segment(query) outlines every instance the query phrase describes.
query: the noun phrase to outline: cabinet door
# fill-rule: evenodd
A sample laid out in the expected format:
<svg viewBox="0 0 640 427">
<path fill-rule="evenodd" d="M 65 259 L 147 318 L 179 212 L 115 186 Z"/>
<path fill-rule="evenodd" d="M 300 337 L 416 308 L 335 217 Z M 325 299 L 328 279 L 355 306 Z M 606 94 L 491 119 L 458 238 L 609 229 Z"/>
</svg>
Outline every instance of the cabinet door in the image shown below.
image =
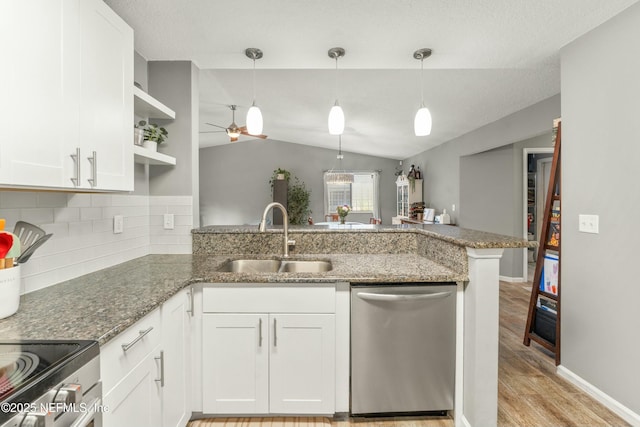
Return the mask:
<svg viewBox="0 0 640 427">
<path fill-rule="evenodd" d="M 186 425 L 191 416 L 190 397 L 191 389 L 190 340 L 190 300 L 188 291 L 183 291 L 173 297 L 162 305 L 161 311 L 162 319 L 162 348 L 164 352 L 164 385 L 162 389 L 162 427 L 180 427 Z"/>
<path fill-rule="evenodd" d="M 268 370 L 269 358 L 268 316 L 264 314 L 203 314 L 203 325 L 202 351 L 203 357 L 202 375 L 203 387 L 203 413 L 244 414 L 261 414 L 269 412 L 269 374 Z"/>
<path fill-rule="evenodd" d="M 142 362 L 122 379 L 103 399 L 104 404 L 110 409 L 103 413 L 103 427 L 120 427 L 125 426 L 148 427 L 156 427 L 161 425 L 161 390 L 159 385 L 155 380 L 159 378 L 159 371 L 157 362 L 154 358 L 159 352 L 159 348 Z"/>
<path fill-rule="evenodd" d="M 270 319 L 270 329 L 272 333 L 270 349 L 270 412 L 275 413 L 300 414 L 333 414 L 335 405 L 335 314 L 271 314 Z"/>
<path fill-rule="evenodd" d="M 81 39 L 80 136 L 82 152 L 83 187 L 107 190 L 133 190 L 133 53 L 133 30 L 101 0 L 82 0 L 80 5 Z M 92 158 L 95 151 L 97 159 L 91 161 L 87 158 Z M 96 179 L 92 184 L 87 179 Z"/>
<path fill-rule="evenodd" d="M 6 60 L 0 68 L 0 114 L 2 121 L 0 128 L 0 184 L 51 187 L 72 187 L 71 174 L 73 170 L 68 141 L 78 138 L 77 95 L 77 73 L 79 55 L 78 48 L 77 1 L 65 0 L 3 1 L 0 12 L 0 35 L 3 42 L 3 56 Z"/>
</svg>

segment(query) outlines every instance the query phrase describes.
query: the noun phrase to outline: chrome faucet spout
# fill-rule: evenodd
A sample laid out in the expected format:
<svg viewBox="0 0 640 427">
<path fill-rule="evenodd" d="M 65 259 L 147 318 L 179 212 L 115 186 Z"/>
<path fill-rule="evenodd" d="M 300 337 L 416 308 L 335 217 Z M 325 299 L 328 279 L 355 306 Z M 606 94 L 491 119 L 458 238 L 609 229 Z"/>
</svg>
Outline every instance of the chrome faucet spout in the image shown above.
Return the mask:
<svg viewBox="0 0 640 427">
<path fill-rule="evenodd" d="M 289 250 L 288 227 L 288 215 L 285 207 L 281 204 L 277 202 L 272 202 L 265 207 L 259 227 L 260 232 L 266 232 L 266 218 L 269 211 L 273 208 L 277 208 L 281 210 L 283 216 L 284 230 L 284 243 L 283 256 L 288 258 L 289 254 Z"/>
</svg>

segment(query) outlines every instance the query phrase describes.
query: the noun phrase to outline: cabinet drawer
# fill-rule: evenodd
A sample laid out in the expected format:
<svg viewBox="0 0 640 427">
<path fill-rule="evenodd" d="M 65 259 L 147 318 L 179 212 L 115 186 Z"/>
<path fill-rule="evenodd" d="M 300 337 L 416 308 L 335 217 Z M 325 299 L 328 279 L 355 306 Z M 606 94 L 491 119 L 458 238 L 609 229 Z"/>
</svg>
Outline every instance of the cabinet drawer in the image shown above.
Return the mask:
<svg viewBox="0 0 640 427">
<path fill-rule="evenodd" d="M 258 312 L 281 313 L 335 313 L 335 284 L 311 283 L 296 284 L 277 286 L 266 286 L 262 284 L 249 283 L 251 284 L 211 285 L 203 287 L 203 313 L 254 313 Z"/>
<path fill-rule="evenodd" d="M 101 348 L 100 360 L 101 370 L 101 375 L 104 394 L 108 393 L 113 387 L 152 352 L 161 342 L 161 331 L 160 310 L 157 309 L 152 312 L 117 336 Z M 124 345 L 129 345 L 131 346 L 125 351 L 122 346 Z M 138 337 L 140 339 L 131 345 Z"/>
</svg>

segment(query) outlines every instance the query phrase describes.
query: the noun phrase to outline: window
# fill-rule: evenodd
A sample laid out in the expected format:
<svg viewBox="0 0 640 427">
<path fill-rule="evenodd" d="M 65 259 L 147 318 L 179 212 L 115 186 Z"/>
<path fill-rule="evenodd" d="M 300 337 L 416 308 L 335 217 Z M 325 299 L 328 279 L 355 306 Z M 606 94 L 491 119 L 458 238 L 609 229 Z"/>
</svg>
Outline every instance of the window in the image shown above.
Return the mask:
<svg viewBox="0 0 640 427">
<path fill-rule="evenodd" d="M 370 214 L 375 217 L 379 217 L 378 188 L 378 181 L 379 173 L 376 171 L 363 171 L 361 172 L 353 172 L 354 178 L 354 182 L 350 184 L 333 184 L 327 183 L 326 176 L 326 172 L 323 179 L 325 190 L 325 214 L 331 214 L 336 212 L 337 206 L 342 205 L 349 205 L 352 209 L 352 213 L 365 213 Z"/>
</svg>

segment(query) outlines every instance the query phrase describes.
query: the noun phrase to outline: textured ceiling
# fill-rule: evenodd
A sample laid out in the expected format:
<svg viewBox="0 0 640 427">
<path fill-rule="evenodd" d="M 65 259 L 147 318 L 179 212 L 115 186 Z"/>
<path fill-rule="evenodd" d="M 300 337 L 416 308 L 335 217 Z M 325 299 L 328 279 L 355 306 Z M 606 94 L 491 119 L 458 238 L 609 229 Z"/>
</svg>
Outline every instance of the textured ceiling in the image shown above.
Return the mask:
<svg viewBox="0 0 640 427">
<path fill-rule="evenodd" d="M 210 122 L 225 126 L 232 122 L 228 104 L 239 104 L 236 122 L 241 125 L 252 98 L 252 62 L 243 54 L 246 47 L 257 47 L 264 51 L 264 58 L 256 62 L 257 103 L 264 115 L 264 132 L 274 139 L 329 148 L 337 148 L 337 137 L 328 135 L 327 116 L 335 98 L 335 62 L 326 55 L 329 48 L 339 46 L 346 48 L 346 56 L 339 60 L 338 95 L 346 117 L 343 147 L 348 151 L 399 159 L 405 158 L 447 141 L 558 93 L 560 89 L 559 49 L 639 0 L 306 0 L 104 0 L 135 29 L 135 49 L 148 60 L 193 60 L 200 69 L 201 130 L 213 129 L 203 123 Z M 429 46 L 435 53 L 424 62 L 425 103 L 433 115 L 433 131 L 429 137 L 413 136 L 413 117 L 420 103 L 419 61 L 412 58 L 414 50 Z M 201 147 L 229 143 L 224 134 L 201 134 Z"/>
</svg>

